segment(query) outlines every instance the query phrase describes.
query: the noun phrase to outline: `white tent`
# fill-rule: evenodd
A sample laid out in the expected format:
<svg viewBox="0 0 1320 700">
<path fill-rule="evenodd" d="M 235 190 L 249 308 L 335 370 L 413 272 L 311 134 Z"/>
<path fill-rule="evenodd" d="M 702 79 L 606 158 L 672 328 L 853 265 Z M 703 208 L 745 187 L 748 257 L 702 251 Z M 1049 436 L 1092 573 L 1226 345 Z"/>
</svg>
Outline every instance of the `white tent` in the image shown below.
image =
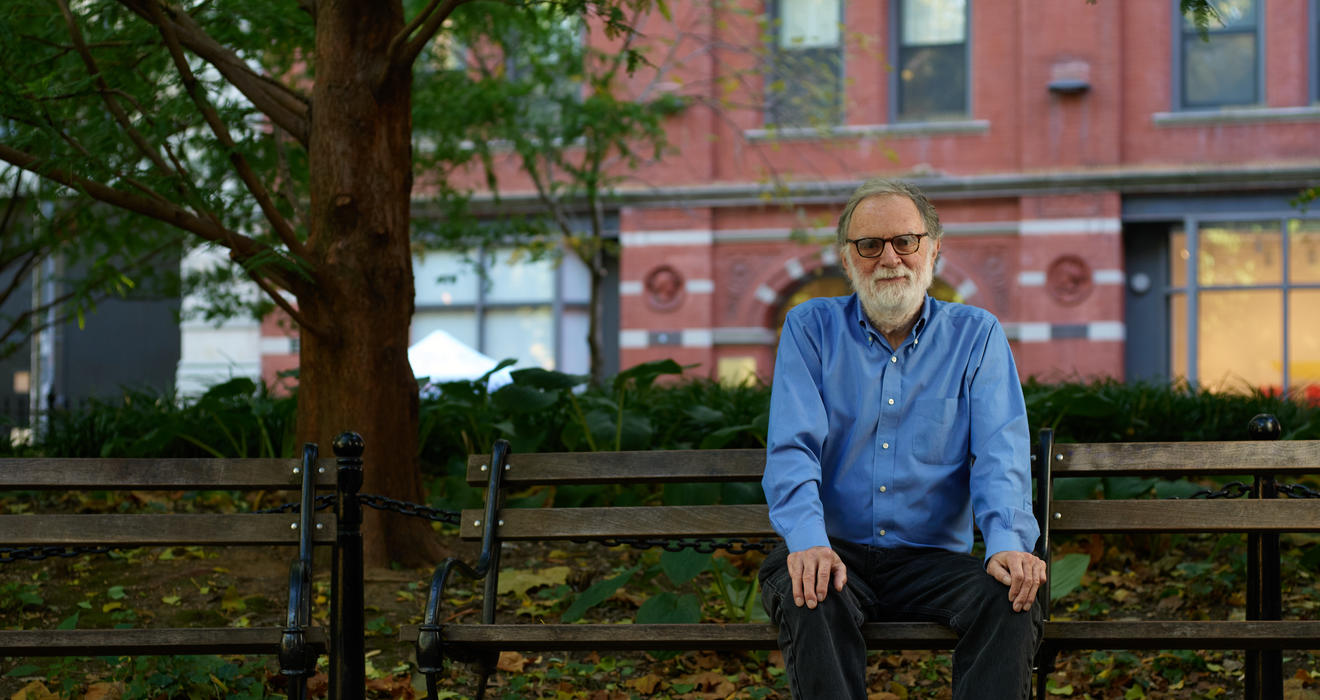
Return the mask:
<svg viewBox="0 0 1320 700">
<path fill-rule="evenodd" d="M 444 330 L 435 330 L 408 349 L 408 357 L 415 377 L 429 377 L 430 384 L 439 384 L 450 381 L 477 379 L 494 368 L 498 362 L 467 345 Z M 512 382 L 509 366 L 491 376 L 488 387 L 491 391 Z"/>
</svg>

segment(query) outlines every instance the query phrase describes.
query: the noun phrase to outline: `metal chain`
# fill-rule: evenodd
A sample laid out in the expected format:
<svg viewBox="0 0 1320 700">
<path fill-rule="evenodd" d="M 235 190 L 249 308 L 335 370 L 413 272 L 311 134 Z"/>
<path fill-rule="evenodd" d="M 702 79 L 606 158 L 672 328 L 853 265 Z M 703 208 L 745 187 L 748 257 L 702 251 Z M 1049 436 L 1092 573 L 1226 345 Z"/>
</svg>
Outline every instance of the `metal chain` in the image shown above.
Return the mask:
<svg viewBox="0 0 1320 700">
<path fill-rule="evenodd" d="M 1251 496 L 1255 493 L 1252 486 L 1242 482 L 1235 481 L 1227 484 L 1219 490 L 1203 490 L 1192 494 L 1187 498 L 1203 498 L 1208 499 L 1231 498 L 1238 498 Z"/>
<path fill-rule="evenodd" d="M 635 549 L 647 550 L 658 547 L 670 552 L 677 552 L 688 548 L 705 555 L 720 550 L 725 550 L 732 554 L 742 554 L 753 551 L 767 553 L 780 544 L 778 539 L 765 539 L 754 541 L 741 538 L 718 539 L 714 538 L 659 539 L 637 538 L 611 538 L 597 541 L 602 545 L 610 547 L 627 545 Z M 586 542 L 586 540 L 573 540 L 577 542 Z"/>
<path fill-rule="evenodd" d="M 362 505 L 379 510 L 393 512 L 409 516 L 422 517 L 432 521 L 440 522 L 456 526 L 460 523 L 461 512 L 451 510 L 434 508 L 374 494 L 359 494 L 359 500 Z"/>
<path fill-rule="evenodd" d="M 38 546 L 22 548 L 0 547 L 0 564 L 5 564 L 17 561 L 39 561 L 54 557 L 65 558 L 70 558 L 83 555 L 96 555 L 105 554 L 116 548 L 101 545 L 91 546 L 63 547 L 55 546 Z"/>
<path fill-rule="evenodd" d="M 298 502 L 292 502 L 269 508 L 253 511 L 256 514 L 300 513 L 302 505 Z M 315 506 L 314 510 L 319 511 L 325 510 L 334 507 L 338 497 L 334 494 L 323 494 L 315 497 Z"/>
<path fill-rule="evenodd" d="M 1301 484 L 1283 484 L 1277 486 L 1278 492 L 1286 494 L 1293 498 L 1320 498 L 1320 491 Z"/>
</svg>

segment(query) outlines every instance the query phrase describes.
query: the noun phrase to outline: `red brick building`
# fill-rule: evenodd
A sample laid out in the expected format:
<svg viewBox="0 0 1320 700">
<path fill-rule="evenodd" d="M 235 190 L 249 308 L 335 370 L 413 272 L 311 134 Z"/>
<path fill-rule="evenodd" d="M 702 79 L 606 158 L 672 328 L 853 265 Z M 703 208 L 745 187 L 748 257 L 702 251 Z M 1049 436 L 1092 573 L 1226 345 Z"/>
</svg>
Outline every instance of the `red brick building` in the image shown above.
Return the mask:
<svg viewBox="0 0 1320 700">
<path fill-rule="evenodd" d="M 648 20 L 646 32 L 680 38 L 683 62 L 637 78 L 638 86 L 661 77 L 669 88 L 701 97 L 667 129 L 676 153 L 634 176 L 614 212 L 621 250 L 607 293 L 607 349 L 619 368 L 662 357 L 699 365 L 698 373 L 730 378 L 771 371 L 779 323 L 788 307 L 807 296 L 846 293 L 832 240 L 835 215 L 853 188 L 869 175 L 893 175 L 919 183 L 938 206 L 946 231 L 936 285 L 938 293 L 989 309 L 1006 325 L 1023 377 L 1185 377 L 1214 386 L 1297 387 L 1320 382 L 1320 210 L 1295 204 L 1300 191 L 1320 184 L 1320 0 L 1214 0 L 1223 21 L 1212 21 L 1206 40 L 1178 14 L 1178 0 L 1040 2 L 964 0 L 747 0 L 713 11 L 709 2 L 672 0 L 674 25 Z M 578 372 L 585 370 L 584 290 L 574 267 L 492 266 L 492 288 L 440 287 L 430 282 L 454 266 L 442 254 L 419 261 L 416 337 L 442 326 L 489 355 Z M 502 207 L 518 202 L 516 176 L 505 185 Z"/>
</svg>

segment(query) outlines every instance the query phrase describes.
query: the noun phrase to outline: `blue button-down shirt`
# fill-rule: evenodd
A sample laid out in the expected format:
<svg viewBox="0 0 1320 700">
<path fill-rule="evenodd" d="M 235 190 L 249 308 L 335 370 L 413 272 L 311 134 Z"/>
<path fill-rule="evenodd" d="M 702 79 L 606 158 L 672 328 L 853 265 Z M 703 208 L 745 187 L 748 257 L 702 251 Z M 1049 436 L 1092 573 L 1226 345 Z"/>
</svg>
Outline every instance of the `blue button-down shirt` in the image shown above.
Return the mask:
<svg viewBox="0 0 1320 700">
<path fill-rule="evenodd" d="M 961 552 L 971 551 L 973 514 L 986 545 L 986 558 L 1003 550 L 1032 551 L 1039 533 L 1031 505 L 1029 438 L 1023 393 L 1006 337 L 995 316 L 979 308 L 927 298 L 913 330 L 896 350 L 869 322 L 856 296 L 812 299 L 794 308 L 787 316 L 780 341 L 773 383 L 764 485 L 772 524 L 793 552 L 829 544 L 829 537 L 880 547 L 929 547 Z"/>
</svg>

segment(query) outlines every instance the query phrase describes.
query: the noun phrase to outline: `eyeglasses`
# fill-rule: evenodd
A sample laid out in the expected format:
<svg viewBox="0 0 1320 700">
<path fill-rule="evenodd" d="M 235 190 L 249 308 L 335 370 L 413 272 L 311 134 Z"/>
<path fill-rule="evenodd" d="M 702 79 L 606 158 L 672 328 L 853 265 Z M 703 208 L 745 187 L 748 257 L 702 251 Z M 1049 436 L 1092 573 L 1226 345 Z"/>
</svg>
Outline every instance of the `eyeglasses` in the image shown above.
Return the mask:
<svg viewBox="0 0 1320 700">
<path fill-rule="evenodd" d="M 916 234 L 909 233 L 887 238 L 870 237 L 857 239 L 846 239 L 847 242 L 854 244 L 859 255 L 866 258 L 874 258 L 879 257 L 883 254 L 886 243 L 892 244 L 895 252 L 900 255 L 909 255 L 917 252 L 920 246 L 921 239 L 930 235 L 926 233 Z"/>
</svg>

